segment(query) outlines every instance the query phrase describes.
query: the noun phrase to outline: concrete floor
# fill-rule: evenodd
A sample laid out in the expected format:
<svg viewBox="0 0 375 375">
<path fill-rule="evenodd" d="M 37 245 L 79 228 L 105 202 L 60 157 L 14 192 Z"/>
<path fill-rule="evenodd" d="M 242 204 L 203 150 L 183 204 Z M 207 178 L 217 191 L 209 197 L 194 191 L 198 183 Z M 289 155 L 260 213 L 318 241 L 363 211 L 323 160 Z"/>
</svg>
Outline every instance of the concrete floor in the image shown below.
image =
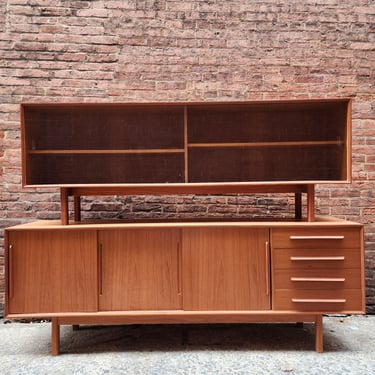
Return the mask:
<svg viewBox="0 0 375 375">
<path fill-rule="evenodd" d="M 83 326 L 77 332 L 68 326 L 61 327 L 61 355 L 56 357 L 50 356 L 50 323 L 6 323 L 0 319 L 0 374 L 91 374 L 137 374 L 141 375 L 194 374 L 317 374 L 339 374 L 368 375 L 375 374 L 375 315 L 370 316 L 324 317 L 324 353 L 319 354 L 314 351 L 314 327 L 311 323 L 298 328 L 295 324 L 193 325 L 142 326 L 138 325 L 124 326 Z"/>
</svg>

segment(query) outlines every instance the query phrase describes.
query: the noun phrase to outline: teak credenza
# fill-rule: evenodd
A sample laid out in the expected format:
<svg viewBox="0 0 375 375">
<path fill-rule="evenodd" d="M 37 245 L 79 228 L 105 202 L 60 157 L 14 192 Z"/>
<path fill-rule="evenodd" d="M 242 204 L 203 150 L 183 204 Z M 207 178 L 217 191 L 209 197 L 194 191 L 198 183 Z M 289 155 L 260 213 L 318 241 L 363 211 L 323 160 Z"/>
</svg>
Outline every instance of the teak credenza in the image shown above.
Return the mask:
<svg viewBox="0 0 375 375">
<path fill-rule="evenodd" d="M 6 286 L 6 317 L 44 317 L 52 319 L 52 354 L 58 354 L 60 325 L 100 324 L 288 322 L 316 322 L 316 351 L 323 351 L 322 315 L 326 313 L 365 313 L 363 225 L 330 217 L 314 217 L 314 186 L 318 183 L 349 183 L 351 178 L 351 102 L 347 99 L 326 100 L 202 103 L 53 104 L 21 104 L 23 168 L 23 185 L 27 187 L 57 187 L 61 189 L 61 220 L 29 223 L 5 229 Z M 295 217 L 284 221 L 237 221 L 165 221 L 141 223 L 120 222 L 110 223 L 81 221 L 80 196 L 89 195 L 128 194 L 214 194 L 258 193 L 295 193 Z M 307 217 L 302 216 L 302 193 L 307 193 Z M 74 196 L 74 215 L 70 219 L 69 196 Z"/>
</svg>

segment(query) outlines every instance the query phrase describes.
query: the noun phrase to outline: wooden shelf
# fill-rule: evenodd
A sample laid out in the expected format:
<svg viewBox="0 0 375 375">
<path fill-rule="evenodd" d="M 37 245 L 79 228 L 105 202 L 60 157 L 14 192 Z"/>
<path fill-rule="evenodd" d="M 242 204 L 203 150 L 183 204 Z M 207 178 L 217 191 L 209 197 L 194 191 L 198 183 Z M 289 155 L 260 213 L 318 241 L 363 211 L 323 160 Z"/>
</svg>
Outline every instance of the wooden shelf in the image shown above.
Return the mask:
<svg viewBox="0 0 375 375">
<path fill-rule="evenodd" d="M 123 150 L 93 150 L 88 150 L 29 150 L 27 154 L 31 154 L 37 155 L 44 154 L 48 155 L 53 154 L 59 154 L 63 155 L 68 154 L 85 154 L 89 155 L 102 154 L 153 154 L 176 153 L 183 153 L 186 151 L 183 149 L 147 149 L 127 150 L 121 149 Z"/>
<path fill-rule="evenodd" d="M 336 145 L 340 146 L 346 144 L 342 141 L 292 141 L 288 142 L 284 141 L 282 142 L 254 142 L 232 143 L 189 143 L 187 147 L 194 148 L 194 147 L 201 148 L 218 148 L 222 147 L 229 148 L 238 148 L 245 147 L 243 148 L 252 147 L 287 147 L 291 146 L 294 147 L 313 146 L 332 145 Z"/>
</svg>

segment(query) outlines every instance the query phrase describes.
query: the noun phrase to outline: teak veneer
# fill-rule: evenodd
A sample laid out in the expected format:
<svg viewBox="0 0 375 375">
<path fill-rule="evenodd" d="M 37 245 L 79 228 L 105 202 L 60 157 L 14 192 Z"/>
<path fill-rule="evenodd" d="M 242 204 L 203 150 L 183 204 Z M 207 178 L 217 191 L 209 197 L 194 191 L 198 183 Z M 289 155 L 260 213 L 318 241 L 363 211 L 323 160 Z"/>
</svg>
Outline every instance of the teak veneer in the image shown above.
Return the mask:
<svg viewBox="0 0 375 375">
<path fill-rule="evenodd" d="M 26 103 L 21 105 L 23 187 L 59 188 L 61 192 L 61 220 L 36 222 L 5 229 L 6 317 L 11 318 L 52 318 L 52 355 L 60 352 L 60 325 L 104 324 L 244 323 L 249 322 L 315 322 L 315 350 L 323 352 L 323 313 L 364 313 L 365 307 L 363 225 L 330 217 L 314 217 L 314 188 L 317 183 L 347 183 L 351 181 L 351 101 L 347 99 L 319 99 L 313 100 L 207 103 L 146 103 L 86 104 L 80 103 L 46 104 Z M 88 195 L 151 194 L 224 194 L 229 193 L 295 193 L 295 218 L 287 221 L 171 221 L 132 223 L 118 221 L 114 223 L 81 221 L 80 197 Z M 307 218 L 302 218 L 302 194 L 307 194 Z M 74 196 L 74 218 L 69 215 L 69 199 Z"/>
</svg>

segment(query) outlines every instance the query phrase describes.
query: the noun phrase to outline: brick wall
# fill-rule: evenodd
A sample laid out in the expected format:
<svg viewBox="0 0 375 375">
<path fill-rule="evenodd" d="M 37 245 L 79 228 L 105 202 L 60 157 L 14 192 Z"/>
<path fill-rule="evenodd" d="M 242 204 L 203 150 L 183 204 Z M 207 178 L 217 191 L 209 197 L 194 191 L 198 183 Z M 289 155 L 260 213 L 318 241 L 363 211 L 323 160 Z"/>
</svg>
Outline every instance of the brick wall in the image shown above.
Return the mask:
<svg viewBox="0 0 375 375">
<path fill-rule="evenodd" d="M 1 181 L 0 204 L 0 228 L 39 218 L 58 218 L 58 192 L 54 190 L 40 191 L 21 189 L 21 178 L 19 103 L 25 101 L 48 102 L 93 101 L 156 101 L 253 100 L 287 98 L 353 97 L 353 185 L 319 186 L 317 190 L 317 211 L 361 222 L 365 225 L 368 312 L 375 312 L 375 186 L 374 41 L 375 6 L 373 0 L 225 0 L 89 0 L 2 0 L 0 4 L 0 177 Z M 131 217 L 164 215 L 175 216 L 283 214 L 290 212 L 289 197 L 255 196 L 198 197 L 194 196 L 140 197 L 113 197 L 89 198 L 84 203 L 84 215 L 106 217 L 126 215 Z M 4 265 L 2 240 L 0 254 L 0 306 L 4 301 Z"/>
</svg>

